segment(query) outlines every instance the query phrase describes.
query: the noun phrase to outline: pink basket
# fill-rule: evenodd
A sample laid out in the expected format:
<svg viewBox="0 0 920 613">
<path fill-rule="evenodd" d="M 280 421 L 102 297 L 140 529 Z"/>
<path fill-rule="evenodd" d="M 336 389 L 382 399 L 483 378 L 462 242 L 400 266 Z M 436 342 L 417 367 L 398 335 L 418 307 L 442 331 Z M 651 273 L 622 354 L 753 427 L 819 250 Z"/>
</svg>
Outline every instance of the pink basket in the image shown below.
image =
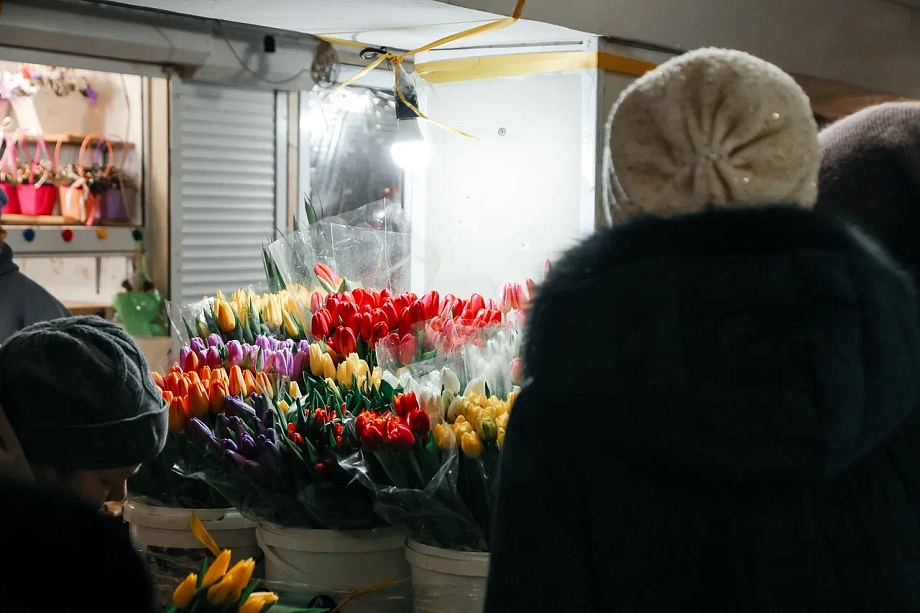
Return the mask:
<svg viewBox="0 0 920 613">
<path fill-rule="evenodd" d="M 58 191 L 55 185 L 49 181 L 37 186 L 33 184 L 35 177 L 35 171 L 39 164 L 43 151 L 45 158 L 51 160 L 43 137 L 39 135 L 36 139 L 36 150 L 35 155 L 30 165 L 29 183 L 21 183 L 17 185 L 17 191 L 21 213 L 28 216 L 41 216 L 52 215 L 58 198 Z M 27 131 L 20 131 L 20 141 Z"/>
<path fill-rule="evenodd" d="M 21 209 L 19 203 L 18 193 L 15 185 L 8 183 L 0 183 L 0 190 L 2 190 L 7 197 L 7 204 L 1 207 L 0 208 L 0 214 L 19 214 Z"/>
<path fill-rule="evenodd" d="M 17 186 L 18 197 L 21 213 L 28 216 L 43 216 L 52 215 L 58 196 L 58 191 L 54 185 L 50 184 L 45 184 L 39 187 L 29 184 L 21 184 Z"/>
</svg>

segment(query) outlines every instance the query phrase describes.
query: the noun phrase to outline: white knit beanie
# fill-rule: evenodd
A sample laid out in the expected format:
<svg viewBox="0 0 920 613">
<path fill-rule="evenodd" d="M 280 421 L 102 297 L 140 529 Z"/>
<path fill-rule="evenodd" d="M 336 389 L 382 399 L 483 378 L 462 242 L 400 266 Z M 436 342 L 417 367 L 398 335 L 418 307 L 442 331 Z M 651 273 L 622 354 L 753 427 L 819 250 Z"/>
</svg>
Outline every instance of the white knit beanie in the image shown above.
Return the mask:
<svg viewBox="0 0 920 613">
<path fill-rule="evenodd" d="M 611 205 L 617 219 L 643 213 L 664 216 L 704 211 L 708 206 L 724 207 L 790 204 L 811 208 L 816 202 L 820 155 L 817 126 L 807 95 L 791 77 L 775 66 L 743 52 L 718 49 L 701 49 L 676 57 L 634 82 L 620 97 L 607 122 L 605 213 L 612 222 Z"/>
</svg>

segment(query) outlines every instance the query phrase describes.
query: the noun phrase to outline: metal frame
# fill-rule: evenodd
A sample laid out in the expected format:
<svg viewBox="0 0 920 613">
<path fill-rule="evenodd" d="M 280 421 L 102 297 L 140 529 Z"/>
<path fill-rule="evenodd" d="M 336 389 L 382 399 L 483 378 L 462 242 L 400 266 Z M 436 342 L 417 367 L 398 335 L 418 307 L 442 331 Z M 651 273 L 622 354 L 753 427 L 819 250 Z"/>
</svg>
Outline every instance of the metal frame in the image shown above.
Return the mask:
<svg viewBox="0 0 920 613">
<path fill-rule="evenodd" d="M 285 233 L 287 226 L 288 196 L 287 192 L 288 184 L 287 178 L 288 162 L 288 99 L 287 92 L 275 91 L 275 203 L 276 207 L 275 216 L 275 228 L 274 235 L 276 240 Z"/>
</svg>

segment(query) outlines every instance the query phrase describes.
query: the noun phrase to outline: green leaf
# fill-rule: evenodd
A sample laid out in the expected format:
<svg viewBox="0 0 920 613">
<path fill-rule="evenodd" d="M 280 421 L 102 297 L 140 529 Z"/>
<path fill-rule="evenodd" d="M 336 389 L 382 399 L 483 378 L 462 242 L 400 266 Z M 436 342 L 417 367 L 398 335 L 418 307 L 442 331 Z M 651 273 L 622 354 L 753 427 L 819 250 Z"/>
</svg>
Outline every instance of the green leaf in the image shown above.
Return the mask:
<svg viewBox="0 0 920 613">
<path fill-rule="evenodd" d="M 197 333 L 193 333 L 190 325 L 186 318 L 182 315 L 182 320 L 188 334 L 190 340 L 197 337 L 198 335 Z"/>
<path fill-rule="evenodd" d="M 246 601 L 251 594 L 257 589 L 258 585 L 258 581 L 251 581 L 249 585 L 244 589 L 238 602 L 238 606 L 241 607 Z"/>
<path fill-rule="evenodd" d="M 198 579 L 196 585 L 196 590 L 201 588 L 203 580 L 208 568 L 208 561 L 206 557 L 202 562 L 202 566 L 198 575 Z"/>
<path fill-rule="evenodd" d="M 303 194 L 305 212 L 307 217 L 308 224 L 312 226 L 317 223 L 317 219 L 315 210 L 309 198 L 306 194 Z"/>
</svg>

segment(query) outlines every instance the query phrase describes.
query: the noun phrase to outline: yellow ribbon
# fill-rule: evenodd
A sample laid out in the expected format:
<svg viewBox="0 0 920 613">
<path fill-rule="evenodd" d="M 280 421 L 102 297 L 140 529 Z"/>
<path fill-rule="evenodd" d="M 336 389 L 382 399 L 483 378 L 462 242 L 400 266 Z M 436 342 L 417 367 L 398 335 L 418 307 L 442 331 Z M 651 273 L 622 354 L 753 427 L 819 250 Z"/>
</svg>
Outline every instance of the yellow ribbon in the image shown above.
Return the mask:
<svg viewBox="0 0 920 613">
<path fill-rule="evenodd" d="M 361 79 L 385 61 L 389 60 L 393 64 L 395 75 L 395 90 L 400 100 L 420 118 L 458 135 L 478 141 L 478 138 L 430 119 L 406 98 L 400 87 L 400 70 L 401 64 L 405 58 L 434 49 L 441 46 L 481 34 L 506 28 L 520 19 L 526 0 L 518 0 L 511 17 L 505 18 L 481 25 L 444 37 L 415 49 L 399 54 L 387 52 L 382 53 L 367 66 L 329 93 L 324 102 L 343 89 Z M 320 39 L 330 43 L 364 49 L 369 45 L 347 40 L 317 36 Z"/>
<path fill-rule="evenodd" d="M 195 513 L 193 511 L 190 521 L 190 529 L 194 536 L 207 548 L 208 548 L 215 557 L 221 553 L 221 550 L 211 536 Z"/>
<path fill-rule="evenodd" d="M 631 58 L 606 53 L 583 51 L 570 51 L 529 54 L 518 54 L 452 59 L 422 63 L 415 66 L 416 72 L 423 78 L 432 83 L 444 83 L 532 74 L 584 69 L 597 69 L 631 75 L 640 76 L 655 68 L 655 64 Z"/>
</svg>

